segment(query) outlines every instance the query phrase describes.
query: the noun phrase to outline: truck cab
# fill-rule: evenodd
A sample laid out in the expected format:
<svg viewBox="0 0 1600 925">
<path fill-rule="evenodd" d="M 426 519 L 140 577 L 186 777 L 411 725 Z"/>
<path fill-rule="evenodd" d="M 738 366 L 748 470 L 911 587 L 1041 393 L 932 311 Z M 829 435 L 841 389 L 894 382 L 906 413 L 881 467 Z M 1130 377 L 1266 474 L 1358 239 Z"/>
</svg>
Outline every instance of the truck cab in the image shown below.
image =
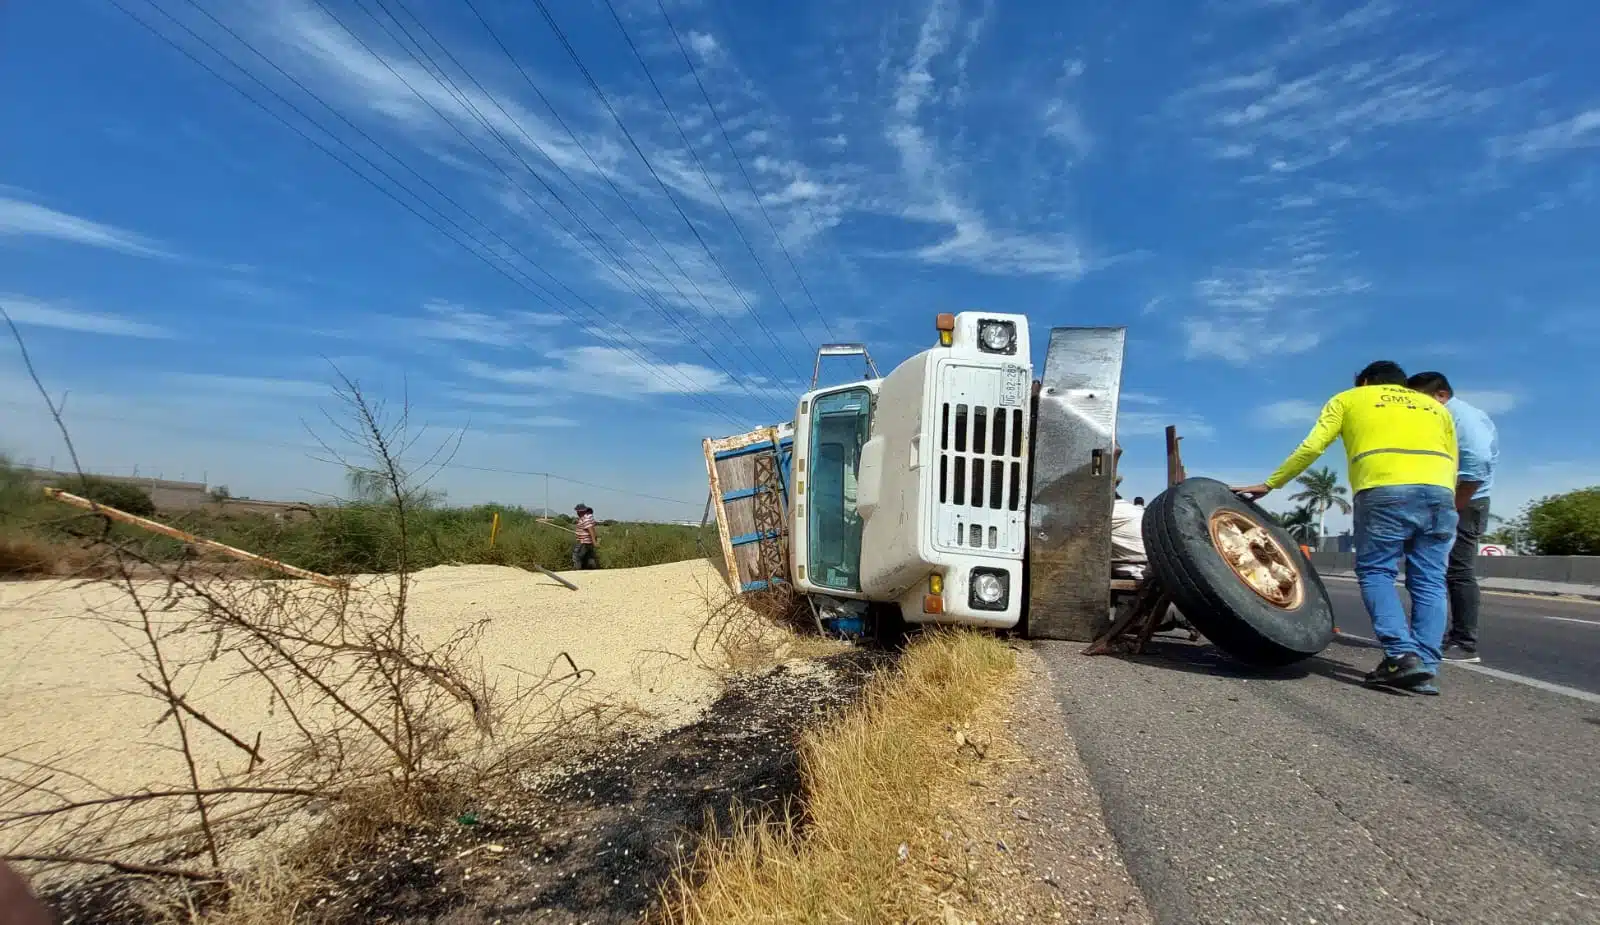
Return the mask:
<svg viewBox="0 0 1600 925">
<path fill-rule="evenodd" d="M 936 317 L 938 344 L 910 358 L 883 377 L 811 390 L 801 397 L 796 410 L 788 523 L 790 580 L 799 592 L 824 598 L 897 604 L 906 621 L 960 623 L 1003 629 L 1018 625 L 1026 594 L 1022 571 L 1027 543 L 1032 371 L 1027 319 L 1017 314 L 966 312 Z"/>
</svg>

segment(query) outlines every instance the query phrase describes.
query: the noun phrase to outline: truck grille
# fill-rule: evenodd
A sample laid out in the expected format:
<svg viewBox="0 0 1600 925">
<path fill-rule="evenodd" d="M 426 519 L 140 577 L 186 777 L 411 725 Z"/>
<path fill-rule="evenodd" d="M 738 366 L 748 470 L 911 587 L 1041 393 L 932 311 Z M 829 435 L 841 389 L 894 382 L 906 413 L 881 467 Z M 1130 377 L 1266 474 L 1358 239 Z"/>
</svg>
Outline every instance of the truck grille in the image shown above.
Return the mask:
<svg viewBox="0 0 1600 925">
<path fill-rule="evenodd" d="M 948 403 L 941 404 L 938 474 L 940 503 L 959 507 L 1018 512 L 1023 502 L 1022 476 L 1024 441 L 1024 422 L 1022 409 Z M 971 524 L 956 535 L 957 545 L 994 548 L 999 540 L 996 528 Z"/>
</svg>

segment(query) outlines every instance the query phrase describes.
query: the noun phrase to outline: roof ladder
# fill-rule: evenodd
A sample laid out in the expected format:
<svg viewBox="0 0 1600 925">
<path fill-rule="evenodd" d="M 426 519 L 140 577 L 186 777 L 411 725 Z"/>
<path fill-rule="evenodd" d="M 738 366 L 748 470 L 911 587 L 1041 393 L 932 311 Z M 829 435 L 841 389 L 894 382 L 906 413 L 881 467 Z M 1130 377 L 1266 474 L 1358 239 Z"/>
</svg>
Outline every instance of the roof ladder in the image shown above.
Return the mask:
<svg viewBox="0 0 1600 925">
<path fill-rule="evenodd" d="M 815 390 L 819 382 L 821 364 L 824 357 L 836 357 L 859 356 L 863 359 L 866 372 L 862 379 L 872 379 L 881 378 L 880 374 L 864 344 L 858 343 L 831 343 L 821 345 L 817 352 L 810 389 Z"/>
</svg>

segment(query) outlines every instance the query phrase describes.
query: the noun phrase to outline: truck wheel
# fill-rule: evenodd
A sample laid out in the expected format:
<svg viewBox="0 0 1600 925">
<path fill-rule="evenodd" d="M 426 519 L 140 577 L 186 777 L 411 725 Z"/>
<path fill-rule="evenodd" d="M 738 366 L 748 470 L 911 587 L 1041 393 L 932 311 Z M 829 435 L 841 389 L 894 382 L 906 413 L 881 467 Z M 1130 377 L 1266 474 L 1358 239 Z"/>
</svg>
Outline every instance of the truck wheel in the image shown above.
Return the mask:
<svg viewBox="0 0 1600 925">
<path fill-rule="evenodd" d="M 1149 503 L 1141 523 L 1146 552 L 1155 575 L 1194 628 L 1224 652 L 1243 663 L 1261 667 L 1281 667 L 1316 655 L 1331 643 L 1334 633 L 1332 608 L 1324 585 L 1293 539 L 1261 508 L 1236 496 L 1223 482 L 1195 477 L 1170 488 Z"/>
</svg>

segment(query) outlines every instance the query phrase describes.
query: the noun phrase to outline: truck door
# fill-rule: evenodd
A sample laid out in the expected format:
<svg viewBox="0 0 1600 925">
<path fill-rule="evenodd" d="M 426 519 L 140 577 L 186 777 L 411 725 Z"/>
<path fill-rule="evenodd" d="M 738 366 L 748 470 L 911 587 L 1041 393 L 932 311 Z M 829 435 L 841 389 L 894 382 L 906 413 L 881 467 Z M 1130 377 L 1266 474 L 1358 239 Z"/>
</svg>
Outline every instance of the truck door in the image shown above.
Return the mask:
<svg viewBox="0 0 1600 925">
<path fill-rule="evenodd" d="M 809 580 L 818 586 L 845 591 L 860 591 L 861 532 L 864 526 L 857 507 L 857 484 L 862 449 L 870 434 L 872 392 L 863 386 L 817 395 L 812 402 L 807 453 L 808 476 L 805 480 L 807 541 L 806 558 L 811 570 Z"/>
</svg>

